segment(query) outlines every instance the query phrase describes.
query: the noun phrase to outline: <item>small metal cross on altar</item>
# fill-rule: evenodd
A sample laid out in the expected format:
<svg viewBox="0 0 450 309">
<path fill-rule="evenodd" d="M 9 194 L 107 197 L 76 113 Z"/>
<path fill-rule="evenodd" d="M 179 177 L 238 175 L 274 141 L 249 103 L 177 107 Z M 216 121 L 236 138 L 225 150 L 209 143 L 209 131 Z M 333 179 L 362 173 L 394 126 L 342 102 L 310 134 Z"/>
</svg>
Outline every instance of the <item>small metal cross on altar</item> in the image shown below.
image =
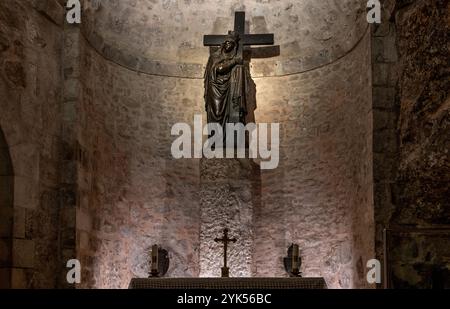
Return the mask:
<svg viewBox="0 0 450 309">
<path fill-rule="evenodd" d="M 223 232 L 223 238 L 215 238 L 214 241 L 217 242 L 223 242 L 224 246 L 224 265 L 221 270 L 222 270 L 222 277 L 226 278 L 229 277 L 229 269 L 227 266 L 227 257 L 228 243 L 231 242 L 235 243 L 238 240 L 235 238 L 229 238 L 228 235 L 229 230 L 226 227 Z"/>
</svg>

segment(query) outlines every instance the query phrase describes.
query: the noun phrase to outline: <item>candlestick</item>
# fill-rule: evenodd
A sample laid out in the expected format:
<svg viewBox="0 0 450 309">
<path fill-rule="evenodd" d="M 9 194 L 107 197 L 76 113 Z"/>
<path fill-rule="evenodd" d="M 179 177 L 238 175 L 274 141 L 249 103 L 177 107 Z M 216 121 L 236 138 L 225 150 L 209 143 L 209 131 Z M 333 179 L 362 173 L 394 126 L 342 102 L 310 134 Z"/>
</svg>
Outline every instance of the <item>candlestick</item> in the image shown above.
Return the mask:
<svg viewBox="0 0 450 309">
<path fill-rule="evenodd" d="M 292 272 L 295 276 L 296 275 L 299 273 L 299 247 L 297 244 L 293 244 L 292 247 Z"/>
<path fill-rule="evenodd" d="M 151 271 L 151 275 L 155 277 L 157 277 L 159 273 L 158 266 L 158 249 L 159 251 L 158 245 L 154 245 L 152 246 Z"/>
</svg>

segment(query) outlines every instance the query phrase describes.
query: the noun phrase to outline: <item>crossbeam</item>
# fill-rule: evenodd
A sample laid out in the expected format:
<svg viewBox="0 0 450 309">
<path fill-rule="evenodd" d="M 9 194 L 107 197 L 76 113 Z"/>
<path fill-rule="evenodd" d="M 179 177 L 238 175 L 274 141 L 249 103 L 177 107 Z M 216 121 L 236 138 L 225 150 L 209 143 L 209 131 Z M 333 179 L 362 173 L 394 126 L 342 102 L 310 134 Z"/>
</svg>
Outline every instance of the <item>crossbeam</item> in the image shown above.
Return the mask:
<svg viewBox="0 0 450 309">
<path fill-rule="evenodd" d="M 244 46 L 259 45 L 274 45 L 274 34 L 245 34 L 245 12 L 236 12 L 235 15 L 234 31 L 239 34 L 240 39 L 239 43 L 239 47 L 238 54 L 242 57 Z M 203 42 L 204 46 L 220 46 L 226 40 L 227 36 L 225 35 L 205 35 Z"/>
</svg>

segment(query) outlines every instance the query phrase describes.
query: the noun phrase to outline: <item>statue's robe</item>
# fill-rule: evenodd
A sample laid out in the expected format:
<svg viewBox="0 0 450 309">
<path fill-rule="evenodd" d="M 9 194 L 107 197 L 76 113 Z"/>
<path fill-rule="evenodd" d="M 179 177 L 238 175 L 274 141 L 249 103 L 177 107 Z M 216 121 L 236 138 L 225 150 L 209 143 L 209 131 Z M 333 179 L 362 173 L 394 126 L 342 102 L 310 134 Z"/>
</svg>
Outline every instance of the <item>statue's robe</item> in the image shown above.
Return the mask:
<svg viewBox="0 0 450 309">
<path fill-rule="evenodd" d="M 250 79 L 249 67 L 245 65 L 234 65 L 233 55 L 235 55 L 235 51 L 231 56 L 226 54 L 221 49 L 210 56 L 205 73 L 205 102 L 207 114 L 207 119 L 208 123 L 219 123 L 225 131 L 227 123 L 245 123 L 245 118 L 247 114 L 247 90 Z"/>
</svg>

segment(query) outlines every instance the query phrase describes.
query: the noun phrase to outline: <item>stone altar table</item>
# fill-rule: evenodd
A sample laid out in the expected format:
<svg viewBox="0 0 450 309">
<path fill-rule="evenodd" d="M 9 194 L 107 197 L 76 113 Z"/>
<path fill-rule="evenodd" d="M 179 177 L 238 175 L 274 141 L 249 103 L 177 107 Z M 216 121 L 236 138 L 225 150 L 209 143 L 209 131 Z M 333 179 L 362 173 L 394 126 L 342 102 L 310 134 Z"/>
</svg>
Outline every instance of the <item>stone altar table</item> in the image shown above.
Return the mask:
<svg viewBox="0 0 450 309">
<path fill-rule="evenodd" d="M 129 286 L 129 289 L 255 289 L 253 290 L 262 289 L 327 289 L 326 281 L 322 278 L 145 278 L 141 279 L 132 279 Z"/>
</svg>

